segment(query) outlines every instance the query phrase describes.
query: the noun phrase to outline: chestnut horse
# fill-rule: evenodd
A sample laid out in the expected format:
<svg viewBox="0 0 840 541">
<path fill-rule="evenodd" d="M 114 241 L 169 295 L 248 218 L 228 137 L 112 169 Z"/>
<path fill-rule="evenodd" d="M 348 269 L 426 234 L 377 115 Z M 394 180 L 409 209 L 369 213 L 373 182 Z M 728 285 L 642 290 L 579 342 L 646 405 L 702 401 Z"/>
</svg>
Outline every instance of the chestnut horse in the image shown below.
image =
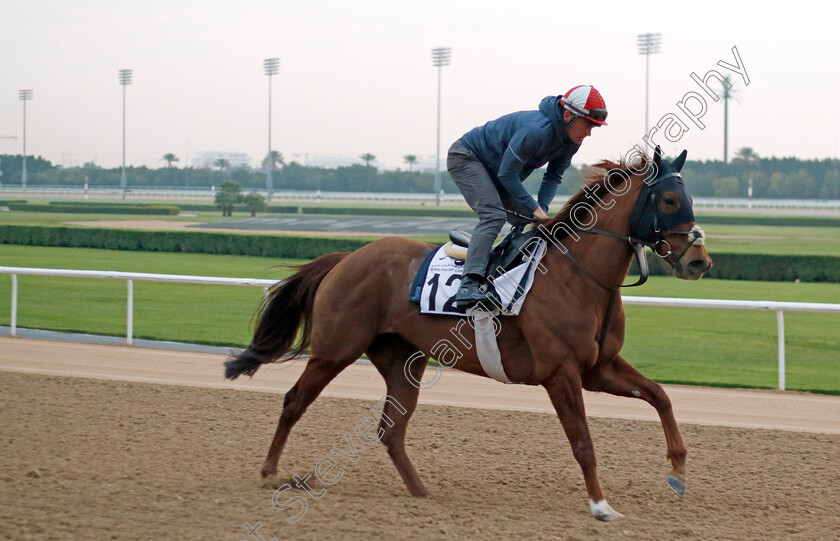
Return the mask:
<svg viewBox="0 0 840 541">
<path fill-rule="evenodd" d="M 625 317 L 617 287 L 628 272 L 636 244 L 647 244 L 669 263 L 678 278 L 697 280 L 711 265 L 679 174 L 686 152 L 672 162 L 662 160 L 658 147 L 652 160 L 645 156 L 633 164 L 602 162 L 596 166 L 604 174 L 591 178 L 551 221 L 539 227 L 539 234 L 550 243 L 519 316 L 503 318 L 497 339 L 505 373 L 512 382 L 545 387 L 584 475 L 591 513 L 600 521 L 622 517 L 606 501 L 597 476 L 595 455 L 584 409 L 582 389 L 644 399 L 657 410 L 665 433 L 668 457 L 672 466 L 667 483 L 682 496 L 685 490 L 687 450 L 677 426 L 670 401 L 661 386 L 643 376 L 619 354 L 624 341 Z M 428 495 L 404 448 L 407 425 L 416 406 L 422 377 L 429 357 L 439 352 L 434 345 L 452 336 L 450 331 L 463 318 L 421 315 L 418 306 L 409 301 L 411 284 L 431 245 L 403 238 L 387 237 L 371 243 L 354 252 L 328 254 L 300 267 L 297 273 L 273 288 L 265 301 L 251 346 L 227 362 L 225 376 L 231 380 L 242 374 L 253 375 L 261 364 L 297 357 L 308 348 L 311 353 L 301 376 L 285 397 L 281 417 L 261 472 L 264 477 L 277 473 L 277 463 L 293 426 L 326 385 L 365 352 L 385 380 L 388 393 L 403 409 L 386 401 L 378 433 L 411 496 Z M 459 350 L 453 368 L 487 378 L 474 348 Z M 463 324 L 462 336 L 475 343 L 473 328 Z"/>
</svg>

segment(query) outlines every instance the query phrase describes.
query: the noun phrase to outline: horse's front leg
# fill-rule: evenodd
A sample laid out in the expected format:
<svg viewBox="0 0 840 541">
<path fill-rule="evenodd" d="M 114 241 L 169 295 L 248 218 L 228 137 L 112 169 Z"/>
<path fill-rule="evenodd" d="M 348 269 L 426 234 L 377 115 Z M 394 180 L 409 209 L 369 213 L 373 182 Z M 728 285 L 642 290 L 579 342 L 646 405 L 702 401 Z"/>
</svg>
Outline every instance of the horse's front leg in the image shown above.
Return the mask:
<svg viewBox="0 0 840 541">
<path fill-rule="evenodd" d="M 644 376 L 619 355 L 613 361 L 602 366 L 597 366 L 582 376 L 583 387 L 587 390 L 605 392 L 615 395 L 639 398 L 648 402 L 654 407 L 659 415 L 665 434 L 667 445 L 667 456 L 673 467 L 667 479 L 668 484 L 679 496 L 684 496 L 686 489 L 686 460 L 687 450 L 676 422 L 670 400 L 662 387 Z"/>
<path fill-rule="evenodd" d="M 607 521 L 623 517 L 623 515 L 612 509 L 603 496 L 597 474 L 595 452 L 586 418 L 580 376 L 573 368 L 567 369 L 561 367 L 549 380 L 543 383 L 556 410 L 573 451 L 574 456 L 582 470 L 589 498 L 590 510 L 597 520 Z"/>
</svg>

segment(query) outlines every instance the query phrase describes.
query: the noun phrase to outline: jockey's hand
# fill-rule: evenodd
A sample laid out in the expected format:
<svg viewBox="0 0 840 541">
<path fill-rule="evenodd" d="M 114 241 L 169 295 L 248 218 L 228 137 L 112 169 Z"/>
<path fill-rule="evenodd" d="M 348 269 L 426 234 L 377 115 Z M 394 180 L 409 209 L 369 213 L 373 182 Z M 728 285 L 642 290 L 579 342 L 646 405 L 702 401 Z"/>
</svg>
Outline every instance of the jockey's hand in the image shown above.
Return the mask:
<svg viewBox="0 0 840 541">
<path fill-rule="evenodd" d="M 535 229 L 540 225 L 544 224 L 551 219 L 539 205 L 534 211 L 533 216 L 536 221 L 530 226 Z"/>
<path fill-rule="evenodd" d="M 547 215 L 540 206 L 537 206 L 533 213 L 533 217 L 540 222 L 542 222 L 548 220 L 549 218 Z"/>
</svg>

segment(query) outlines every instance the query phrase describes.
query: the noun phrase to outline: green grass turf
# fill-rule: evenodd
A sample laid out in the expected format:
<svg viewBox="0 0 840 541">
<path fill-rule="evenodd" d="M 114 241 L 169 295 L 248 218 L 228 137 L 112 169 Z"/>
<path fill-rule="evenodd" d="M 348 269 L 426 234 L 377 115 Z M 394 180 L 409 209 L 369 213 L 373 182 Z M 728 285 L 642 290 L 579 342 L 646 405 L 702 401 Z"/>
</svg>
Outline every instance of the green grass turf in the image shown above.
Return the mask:
<svg viewBox="0 0 840 541">
<path fill-rule="evenodd" d="M 778 379 L 777 322 L 775 311 L 736 310 L 653 307 L 628 305 L 626 342 L 622 354 L 643 373 L 657 381 L 676 383 L 698 383 L 712 385 L 776 388 Z M 785 312 L 786 362 L 786 388 L 838 393 L 840 388 L 840 314 Z M 645 286 L 624 290 L 623 295 L 723 299 L 840 303 L 840 284 L 764 282 L 701 279 L 695 282 L 688 282 L 670 277 L 651 277 Z"/>
<path fill-rule="evenodd" d="M 777 381 L 776 314 L 756 311 L 625 306 L 628 319 L 627 338 L 623 354 L 644 373 L 657 381 L 715 385 L 774 388 Z M 226 345 L 246 345 L 251 337 L 251 318 L 261 298 L 261 288 L 135 282 L 135 337 Z M 107 270 L 279 279 L 289 275 L 289 270 L 272 267 L 278 263 L 293 264 L 301 261 L 235 256 L 130 252 L 69 248 L 52 248 L 0 245 L 0 263 L 10 266 Z M 74 331 L 121 336 L 125 334 L 126 281 L 19 276 L 19 326 Z M 786 312 L 787 388 L 840 394 L 840 315 Z M 625 290 L 625 295 L 819 302 L 840 302 L 840 284 L 805 284 L 712 280 L 688 282 L 666 277 L 652 277 L 644 287 Z M 10 324 L 10 279 L 6 276 L 0 277 L 0 324 Z"/>
<path fill-rule="evenodd" d="M 134 337 L 224 345 L 245 345 L 251 340 L 250 320 L 263 294 L 259 287 L 192 285 L 135 281 Z M 275 279 L 280 279 L 290 275 L 290 270 L 273 266 L 298 264 L 304 261 L 236 256 L 115 251 L 74 248 L 52 248 L 0 245 L 0 262 L 8 266 L 77 269 Z M 126 284 L 125 280 L 57 278 L 34 276 L 18 276 L 19 302 L 18 324 L 22 327 L 39 328 L 124 336 L 126 325 Z M 4 275 L 0 281 L 0 324 L 8 325 L 10 321 L 10 278 Z"/>
<path fill-rule="evenodd" d="M 713 257 L 715 251 L 725 253 L 781 254 L 782 255 L 840 255 L 840 229 L 829 227 L 748 226 L 714 225 L 703 226 L 701 219 L 700 224 L 707 234 L 707 249 Z"/>
</svg>

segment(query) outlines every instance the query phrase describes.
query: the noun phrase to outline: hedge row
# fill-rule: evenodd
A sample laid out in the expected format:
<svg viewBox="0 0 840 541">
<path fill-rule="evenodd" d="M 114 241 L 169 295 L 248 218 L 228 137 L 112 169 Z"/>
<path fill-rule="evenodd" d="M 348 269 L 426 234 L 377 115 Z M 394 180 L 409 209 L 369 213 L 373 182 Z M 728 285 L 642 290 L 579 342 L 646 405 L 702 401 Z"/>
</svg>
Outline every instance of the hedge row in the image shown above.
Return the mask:
<svg viewBox="0 0 840 541">
<path fill-rule="evenodd" d="M 779 255 L 747 254 L 721 253 L 723 254 L 712 254 L 715 266 L 705 275 L 711 278 L 719 278 L 737 280 L 782 281 L 825 282 L 840 283 L 840 256 Z"/>
<path fill-rule="evenodd" d="M 357 250 L 369 241 L 340 238 L 226 234 L 184 231 L 166 232 L 83 228 L 0 225 L 0 244 L 97 248 L 101 249 L 241 255 L 284 258 L 312 259 L 326 253 Z M 713 257 L 715 266 L 705 275 L 711 278 L 740 280 L 779 281 L 827 282 L 840 283 L 840 256 L 775 255 L 715 253 Z M 651 274 L 658 275 L 670 274 L 670 268 L 656 256 L 649 255 Z M 635 262 L 631 271 L 637 273 L 638 269 Z"/>
<path fill-rule="evenodd" d="M 24 200 L 0 200 L 0 206 L 8 206 L 9 204 L 20 203 L 25 203 L 28 201 Z"/>
<path fill-rule="evenodd" d="M 287 237 L 264 235 L 245 235 L 180 231 L 165 232 L 88 228 L 51 227 L 0 225 L 0 244 L 8 244 L 59 247 L 77 247 L 134 251 L 175 252 L 256 256 L 278 258 L 313 259 L 326 253 L 356 250 L 368 242 L 360 240 L 316 237 Z"/>
<path fill-rule="evenodd" d="M 823 282 L 840 283 L 840 256 L 777 255 L 721 253 L 710 254 L 715 265 L 704 276 L 710 278 L 735 280 L 772 281 L 793 281 L 798 279 L 803 282 Z M 671 267 L 660 258 L 649 253 L 650 275 L 671 275 Z M 634 259 L 630 272 L 636 275 L 639 271 L 638 264 Z"/>
<path fill-rule="evenodd" d="M 99 206 L 104 207 L 108 206 L 112 207 L 117 206 L 151 206 L 154 204 L 132 202 L 128 203 L 119 201 L 95 201 L 73 200 L 69 200 L 65 201 L 50 201 L 48 205 L 79 206 Z"/>
<path fill-rule="evenodd" d="M 119 214 L 158 215 L 177 215 L 181 212 L 179 207 L 170 205 L 118 205 L 106 204 L 102 205 L 92 204 L 43 204 L 9 203 L 8 208 L 12 211 L 44 212 L 63 213 Z"/>
</svg>

